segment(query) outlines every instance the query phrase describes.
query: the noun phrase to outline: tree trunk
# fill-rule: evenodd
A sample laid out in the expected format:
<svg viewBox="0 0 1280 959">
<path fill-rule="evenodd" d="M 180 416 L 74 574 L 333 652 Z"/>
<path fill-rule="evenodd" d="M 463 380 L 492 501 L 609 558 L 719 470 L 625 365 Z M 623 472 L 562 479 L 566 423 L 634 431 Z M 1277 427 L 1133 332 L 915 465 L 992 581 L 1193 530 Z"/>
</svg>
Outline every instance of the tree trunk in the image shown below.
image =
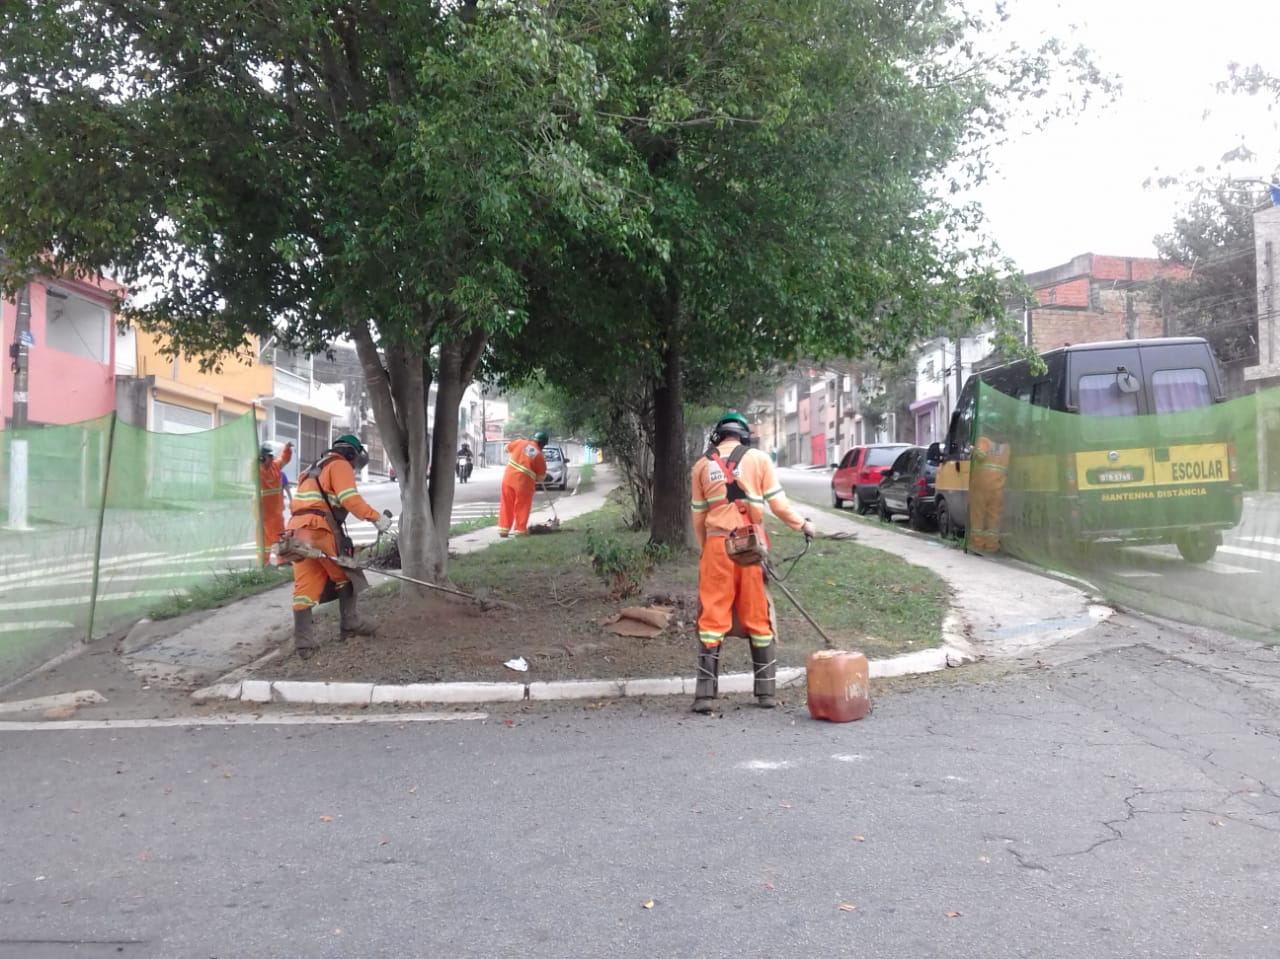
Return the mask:
<svg viewBox="0 0 1280 959">
<path fill-rule="evenodd" d="M 456 479 L 455 467 L 458 444 L 458 412 L 462 398 L 473 377 L 488 340 L 487 332 L 474 331 L 463 340 L 441 344 L 438 356 L 438 370 L 434 425 L 432 436 L 432 457 L 431 504 L 435 521 L 435 538 L 447 544 Z"/>
<path fill-rule="evenodd" d="M 674 334 L 664 352 L 662 378 L 654 385 L 654 463 L 653 516 L 650 535 L 650 542 L 682 550 L 692 546 L 692 528 L 689 503 L 690 492 L 683 412 L 683 359 Z"/>
<path fill-rule="evenodd" d="M 436 581 L 444 576 L 448 541 L 443 543 L 436 538 L 428 492 L 428 451 L 426 439 L 426 401 L 429 385 L 420 351 L 397 345 L 385 349 L 385 367 L 367 322 L 353 323 L 352 331 L 364 373 L 375 418 L 385 446 L 396 470 L 402 500 L 398 539 L 402 569 L 407 576 L 428 581 Z M 404 584 L 404 588 L 420 595 L 428 593 L 426 589 Z"/>
</svg>

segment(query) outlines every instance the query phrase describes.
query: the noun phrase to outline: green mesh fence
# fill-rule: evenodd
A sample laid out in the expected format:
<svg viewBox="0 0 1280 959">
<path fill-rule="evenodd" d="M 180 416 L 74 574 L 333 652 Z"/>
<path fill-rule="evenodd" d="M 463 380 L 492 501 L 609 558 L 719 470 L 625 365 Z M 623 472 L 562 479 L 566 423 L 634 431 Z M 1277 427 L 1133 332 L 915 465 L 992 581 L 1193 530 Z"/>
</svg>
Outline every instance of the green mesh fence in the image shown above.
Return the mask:
<svg viewBox="0 0 1280 959">
<path fill-rule="evenodd" d="M 167 598 L 230 568 L 251 566 L 255 561 L 257 419 L 250 413 L 219 429 L 184 435 L 152 433 L 120 423 L 114 415 L 78 424 L 0 433 L 0 601 L 0 678 L 16 675 L 74 641 L 102 637 Z M 25 525 L 19 522 L 25 492 Z"/>
<path fill-rule="evenodd" d="M 1160 400 L 1170 412 L 1134 415 L 1138 384 L 1113 373 L 1093 384 L 1098 393 L 1079 402 L 1097 413 L 1061 412 L 981 385 L 962 449 L 950 445 L 938 470 L 939 521 L 944 534 L 962 534 L 970 552 L 998 550 L 1044 567 L 1083 578 L 1113 602 L 1185 622 L 1212 626 L 1247 635 L 1269 635 L 1280 612 L 1280 598 L 1273 586 L 1280 557 L 1280 494 L 1265 491 L 1280 488 L 1280 392 L 1270 391 L 1227 402 L 1215 402 L 1207 390 L 1173 382 Z"/>
</svg>

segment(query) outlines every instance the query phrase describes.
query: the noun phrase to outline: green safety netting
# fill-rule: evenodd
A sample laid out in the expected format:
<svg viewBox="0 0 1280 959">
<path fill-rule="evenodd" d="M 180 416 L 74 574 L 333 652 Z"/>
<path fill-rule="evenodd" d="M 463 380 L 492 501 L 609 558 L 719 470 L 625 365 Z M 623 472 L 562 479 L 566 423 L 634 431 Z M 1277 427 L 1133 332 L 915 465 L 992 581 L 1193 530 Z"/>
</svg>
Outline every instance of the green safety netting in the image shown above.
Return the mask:
<svg viewBox="0 0 1280 959">
<path fill-rule="evenodd" d="M 1278 483 L 1260 483 L 1260 474 L 1280 471 L 1280 391 L 1268 391 L 1226 402 L 1188 400 L 1186 409 L 1155 415 L 1128 415 L 1122 388 L 1096 402 L 1111 415 L 1089 415 L 1045 409 L 981 384 L 962 457 L 949 450 L 937 471 L 940 522 L 959 516 L 945 532 L 961 533 L 970 552 L 998 550 L 1040 566 L 1084 579 L 1110 601 L 1181 621 L 1259 635 L 1272 632 L 1277 605 L 1271 591 L 1280 557 L 1280 493 L 1266 493 Z"/>
<path fill-rule="evenodd" d="M 122 423 L 113 415 L 82 423 L 0 433 L 0 677 L 14 675 L 70 641 L 102 637 L 168 598 L 229 568 L 254 565 L 258 474 L 256 417 L 249 413 L 220 428 L 189 434 L 152 433 Z M 26 528 L 18 528 L 24 489 Z M 25 457 L 25 484 L 19 474 Z"/>
</svg>

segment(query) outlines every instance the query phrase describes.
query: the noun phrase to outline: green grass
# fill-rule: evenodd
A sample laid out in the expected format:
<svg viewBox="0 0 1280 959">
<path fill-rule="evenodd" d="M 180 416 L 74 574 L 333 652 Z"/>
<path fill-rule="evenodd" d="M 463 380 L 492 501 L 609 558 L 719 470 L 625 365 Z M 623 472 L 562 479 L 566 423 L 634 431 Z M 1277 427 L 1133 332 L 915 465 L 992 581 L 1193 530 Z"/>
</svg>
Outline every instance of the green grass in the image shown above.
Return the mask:
<svg viewBox="0 0 1280 959">
<path fill-rule="evenodd" d="M 175 592 L 148 610 L 146 616 L 153 620 L 162 620 L 201 610 L 211 609 L 267 590 L 292 581 L 292 570 L 290 566 L 275 567 L 267 566 L 242 569 L 232 569 L 216 573 L 211 582 L 195 585 L 182 592 Z"/>
<path fill-rule="evenodd" d="M 932 571 L 906 562 L 899 557 L 849 541 L 817 538 L 793 567 L 788 560 L 803 550 L 803 536 L 770 519 L 766 522 L 772 542 L 772 562 L 787 588 L 810 615 L 829 635 L 854 636 L 858 646 L 871 657 L 939 646 L 942 641 L 941 627 L 948 605 L 946 584 Z M 781 618 L 793 628 L 813 629 L 776 585 L 771 589 Z"/>
<path fill-rule="evenodd" d="M 479 517 L 451 525 L 448 532 L 450 538 L 470 532 L 479 529 L 495 525 L 497 521 L 497 517 L 493 513 L 483 517 Z"/>
</svg>

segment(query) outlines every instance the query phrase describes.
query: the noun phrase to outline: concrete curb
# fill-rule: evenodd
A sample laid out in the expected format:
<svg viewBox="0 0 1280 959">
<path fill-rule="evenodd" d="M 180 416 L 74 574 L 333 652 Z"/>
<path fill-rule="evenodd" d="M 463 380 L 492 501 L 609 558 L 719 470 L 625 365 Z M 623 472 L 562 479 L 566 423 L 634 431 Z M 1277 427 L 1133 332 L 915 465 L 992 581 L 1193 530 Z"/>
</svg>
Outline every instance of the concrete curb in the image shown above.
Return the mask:
<svg viewBox="0 0 1280 959">
<path fill-rule="evenodd" d="M 364 706 L 393 704 L 406 705 L 511 702 L 622 698 L 665 695 L 693 695 L 694 677 L 681 677 L 599 680 L 537 681 L 522 683 L 449 682 L 396 685 L 365 682 L 333 682 L 231 678 L 233 673 L 224 679 L 194 692 L 191 697 L 200 703 L 220 700 L 263 703 Z M 979 658 L 967 642 L 960 642 L 869 663 L 870 678 L 874 679 L 926 673 L 960 665 Z M 751 693 L 753 677 L 752 673 L 733 673 L 720 676 L 720 693 Z M 777 681 L 780 688 L 799 686 L 805 682 L 806 669 L 791 666 L 777 671 Z"/>
</svg>

